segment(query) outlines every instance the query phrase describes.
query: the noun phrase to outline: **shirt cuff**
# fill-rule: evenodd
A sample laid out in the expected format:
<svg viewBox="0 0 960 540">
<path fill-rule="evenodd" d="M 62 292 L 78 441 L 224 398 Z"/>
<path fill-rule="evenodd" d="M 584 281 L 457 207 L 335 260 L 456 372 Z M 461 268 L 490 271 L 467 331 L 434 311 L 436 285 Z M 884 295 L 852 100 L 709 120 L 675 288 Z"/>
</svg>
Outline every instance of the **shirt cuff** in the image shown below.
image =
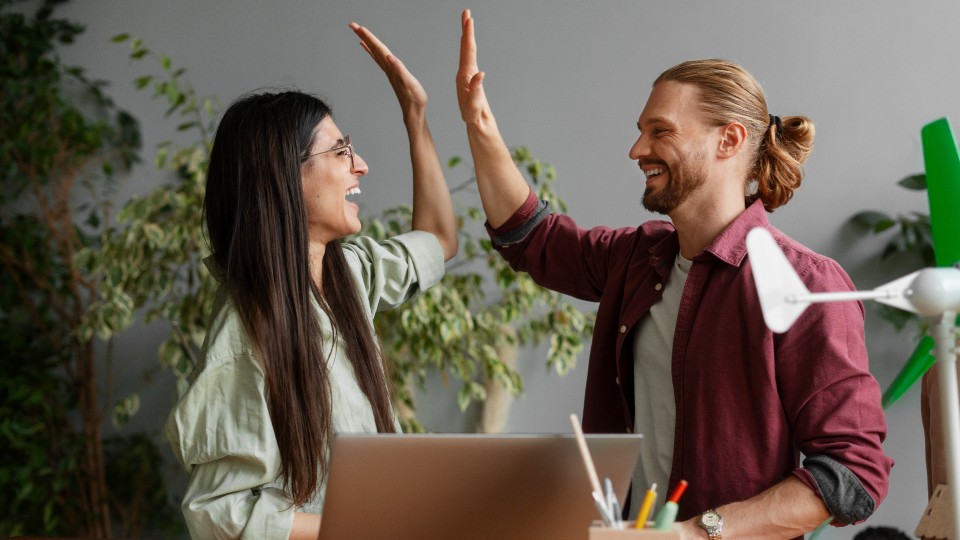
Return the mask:
<svg viewBox="0 0 960 540">
<path fill-rule="evenodd" d="M 550 213 L 550 205 L 545 201 L 539 200 L 531 188 L 526 200 L 516 212 L 503 224 L 495 228 L 490 226 L 489 221 L 485 225 L 488 233 L 495 244 L 500 245 L 508 245 L 520 242 Z"/>
<path fill-rule="evenodd" d="M 443 250 L 436 236 L 428 232 L 415 230 L 389 238 L 403 245 L 407 251 L 418 278 L 418 285 L 421 292 L 439 283 L 445 272 L 445 265 Z"/>
<path fill-rule="evenodd" d="M 294 506 L 280 489 L 273 487 L 263 487 L 259 493 L 252 496 L 256 499 L 249 521 L 243 531 L 241 539 L 270 539 L 283 540 L 288 539 L 292 529 L 295 510 Z"/>
<path fill-rule="evenodd" d="M 797 471 L 799 478 L 817 491 L 834 518 L 834 524 L 847 525 L 861 522 L 868 518 L 875 511 L 875 502 L 862 485 L 859 479 L 850 469 L 833 459 L 824 455 L 813 455 L 806 458 L 803 463 L 803 468 Z"/>
</svg>

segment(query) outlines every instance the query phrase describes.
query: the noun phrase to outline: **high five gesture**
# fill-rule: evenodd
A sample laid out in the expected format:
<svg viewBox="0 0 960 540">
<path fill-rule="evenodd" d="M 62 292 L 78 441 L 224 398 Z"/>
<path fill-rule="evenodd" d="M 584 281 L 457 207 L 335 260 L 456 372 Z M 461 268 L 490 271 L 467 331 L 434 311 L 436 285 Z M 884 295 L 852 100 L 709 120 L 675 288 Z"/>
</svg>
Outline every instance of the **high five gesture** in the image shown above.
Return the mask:
<svg viewBox="0 0 960 540">
<path fill-rule="evenodd" d="M 457 76 L 457 95 L 462 118 L 465 122 L 482 203 L 489 222 L 494 227 L 501 225 L 524 203 L 530 192 L 530 188 L 513 162 L 511 155 L 498 130 L 483 88 L 484 72 L 480 71 L 477 64 L 477 49 L 474 31 L 474 21 L 469 10 L 465 10 L 461 17 L 462 32 L 459 69 Z"/>
</svg>

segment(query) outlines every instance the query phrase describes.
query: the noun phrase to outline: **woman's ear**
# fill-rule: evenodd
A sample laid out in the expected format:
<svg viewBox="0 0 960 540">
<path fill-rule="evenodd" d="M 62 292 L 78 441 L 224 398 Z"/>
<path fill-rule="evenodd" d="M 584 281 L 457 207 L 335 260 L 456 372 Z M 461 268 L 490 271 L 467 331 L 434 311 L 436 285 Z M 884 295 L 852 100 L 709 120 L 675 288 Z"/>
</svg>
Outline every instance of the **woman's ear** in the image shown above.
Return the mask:
<svg viewBox="0 0 960 540">
<path fill-rule="evenodd" d="M 736 156 L 743 147 L 746 141 L 746 129 L 743 124 L 736 122 L 732 122 L 720 127 L 720 138 L 717 150 L 717 156 L 722 159 L 726 159 Z"/>
</svg>

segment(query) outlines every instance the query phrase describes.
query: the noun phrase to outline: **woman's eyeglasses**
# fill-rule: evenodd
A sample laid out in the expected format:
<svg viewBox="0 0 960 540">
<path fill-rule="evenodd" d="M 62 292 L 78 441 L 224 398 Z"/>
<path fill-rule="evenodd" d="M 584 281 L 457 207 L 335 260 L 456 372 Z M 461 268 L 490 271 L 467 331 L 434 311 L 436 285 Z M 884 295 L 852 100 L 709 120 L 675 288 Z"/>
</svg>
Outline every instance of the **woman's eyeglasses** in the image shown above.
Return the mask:
<svg viewBox="0 0 960 540">
<path fill-rule="evenodd" d="M 354 158 L 355 153 L 349 135 L 344 135 L 343 139 L 344 143 L 341 145 L 331 149 L 308 155 L 304 158 L 304 161 L 314 156 L 335 152 L 343 152 L 337 155 L 341 155 L 350 157 L 351 170 L 355 169 Z"/>
</svg>

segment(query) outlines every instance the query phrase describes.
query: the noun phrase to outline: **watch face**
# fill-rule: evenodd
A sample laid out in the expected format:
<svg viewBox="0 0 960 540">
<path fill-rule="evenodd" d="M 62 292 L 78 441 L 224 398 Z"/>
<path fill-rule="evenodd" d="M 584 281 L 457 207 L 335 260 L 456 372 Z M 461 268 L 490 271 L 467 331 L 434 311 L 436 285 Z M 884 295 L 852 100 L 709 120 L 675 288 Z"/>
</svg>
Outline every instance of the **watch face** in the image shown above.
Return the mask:
<svg viewBox="0 0 960 540">
<path fill-rule="evenodd" d="M 714 527 L 718 525 L 720 521 L 720 516 L 713 512 L 709 512 L 702 515 L 701 520 L 702 524 L 707 527 Z"/>
</svg>

